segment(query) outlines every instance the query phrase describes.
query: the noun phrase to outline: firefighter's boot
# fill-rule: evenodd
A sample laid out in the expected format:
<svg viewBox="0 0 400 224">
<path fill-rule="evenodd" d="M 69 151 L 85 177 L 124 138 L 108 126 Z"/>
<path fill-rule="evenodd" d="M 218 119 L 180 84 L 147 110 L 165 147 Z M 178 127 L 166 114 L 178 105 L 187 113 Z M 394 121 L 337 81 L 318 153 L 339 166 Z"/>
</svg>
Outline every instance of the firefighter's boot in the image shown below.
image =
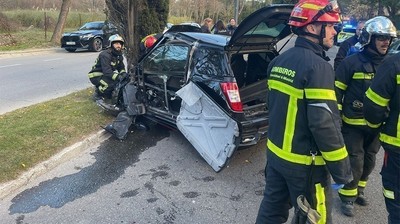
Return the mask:
<svg viewBox="0 0 400 224">
<path fill-rule="evenodd" d="M 356 200 L 355 199 L 355 203 L 357 203 L 359 205 L 363 206 L 367 206 L 369 203 L 367 198 L 364 194 L 363 192 L 360 192 Z"/>
<path fill-rule="evenodd" d="M 92 98 L 94 102 L 95 100 L 95 102 L 102 99 L 101 93 L 99 92 L 98 88 L 95 88 Z"/>
<path fill-rule="evenodd" d="M 354 206 L 353 202 L 349 201 L 345 201 L 347 202 L 342 202 L 341 205 L 341 210 L 343 214 L 347 216 L 352 217 L 354 216 Z"/>
</svg>

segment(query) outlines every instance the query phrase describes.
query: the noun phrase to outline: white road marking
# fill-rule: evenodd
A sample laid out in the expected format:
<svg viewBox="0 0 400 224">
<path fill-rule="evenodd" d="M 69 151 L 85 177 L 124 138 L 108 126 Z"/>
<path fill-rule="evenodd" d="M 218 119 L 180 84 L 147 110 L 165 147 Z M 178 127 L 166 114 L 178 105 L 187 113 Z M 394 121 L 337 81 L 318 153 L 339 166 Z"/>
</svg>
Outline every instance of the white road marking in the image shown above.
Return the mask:
<svg viewBox="0 0 400 224">
<path fill-rule="evenodd" d="M 8 67 L 19 66 L 23 64 L 10 64 L 12 65 L 8 65 L 0 66 L 0 68 L 4 68 Z"/>
</svg>

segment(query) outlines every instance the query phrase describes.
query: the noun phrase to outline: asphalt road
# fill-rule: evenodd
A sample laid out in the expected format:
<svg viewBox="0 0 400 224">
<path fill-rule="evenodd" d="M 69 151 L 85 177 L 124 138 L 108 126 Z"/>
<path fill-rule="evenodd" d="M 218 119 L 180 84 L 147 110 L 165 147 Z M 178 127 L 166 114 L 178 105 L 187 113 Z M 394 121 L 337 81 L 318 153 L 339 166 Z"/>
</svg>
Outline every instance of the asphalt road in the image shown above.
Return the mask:
<svg viewBox="0 0 400 224">
<path fill-rule="evenodd" d="M 217 174 L 202 159 L 186 139 L 179 132 L 152 125 L 149 131 L 134 130 L 124 142 L 111 138 L 103 142 L 97 147 L 89 148 L 82 153 L 36 179 L 32 180 L 25 186 L 0 201 L 0 223 L 28 223 L 32 224 L 55 223 L 94 223 L 98 224 L 107 223 L 222 223 L 230 224 L 235 223 L 241 224 L 254 223 L 264 187 L 265 141 L 253 147 L 235 152 L 227 167 Z M 349 224 L 377 224 L 386 223 L 386 213 L 381 192 L 381 184 L 378 166 L 371 176 L 366 192 L 372 203 L 367 207 L 356 206 L 356 217 L 350 218 L 340 214 L 338 195 L 334 192 L 334 208 L 333 213 L 334 223 Z M 382 163 L 382 152 L 378 157 L 378 164 Z"/>
<path fill-rule="evenodd" d="M 0 201 L 0 223 L 28 223 L 32 224 L 55 223 L 97 223 L 228 223 L 254 223 L 264 187 L 265 140 L 257 145 L 234 153 L 226 168 L 216 174 L 199 155 L 186 139 L 177 131 L 167 129 L 157 125 L 150 124 L 150 131 L 132 130 L 126 141 L 119 141 L 113 138 L 108 139 L 96 146 L 89 147 L 77 155 L 41 176 L 30 180 L 27 185 L 15 191 Z M 347 224 L 374 224 L 387 223 L 386 212 L 381 191 L 381 183 L 379 172 L 382 161 L 382 150 L 378 156 L 377 167 L 370 177 L 366 193 L 372 204 L 367 207 L 356 206 L 356 217 L 352 218 L 346 217 L 340 213 L 338 196 L 334 192 L 334 206 L 333 213 L 334 223 Z M 332 57 L 335 53 L 334 49 L 327 54 Z"/>
<path fill-rule="evenodd" d="M 9 55 L 1 51 L 0 58 L 0 115 L 16 109 L 63 96 L 68 94 L 91 86 L 87 74 L 90 70 L 98 54 L 93 52 L 83 51 L 78 51 L 74 53 L 69 53 L 62 49 L 58 48 L 54 48 L 23 52 L 13 52 Z"/>
</svg>

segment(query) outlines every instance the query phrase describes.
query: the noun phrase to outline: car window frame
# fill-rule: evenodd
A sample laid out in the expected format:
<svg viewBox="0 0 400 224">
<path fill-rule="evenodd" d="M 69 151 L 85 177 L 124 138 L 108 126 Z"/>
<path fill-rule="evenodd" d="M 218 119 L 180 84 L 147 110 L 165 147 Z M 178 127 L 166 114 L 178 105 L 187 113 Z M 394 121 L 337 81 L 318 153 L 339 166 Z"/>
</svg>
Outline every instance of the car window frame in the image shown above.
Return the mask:
<svg viewBox="0 0 400 224">
<path fill-rule="evenodd" d="M 169 43 L 156 46 L 156 48 L 152 49 L 147 56 L 143 59 L 142 66 L 144 72 L 147 73 L 159 73 L 157 74 L 169 73 L 173 72 L 174 73 L 181 73 L 186 74 L 188 67 L 189 58 L 190 56 L 191 46 L 183 42 L 169 42 Z M 180 69 L 177 71 L 169 69 L 164 69 L 166 68 L 171 68 L 169 63 L 168 67 L 166 65 L 162 66 L 162 62 L 166 62 L 165 57 L 165 56 L 170 55 L 171 55 L 169 51 L 173 48 L 177 47 L 182 48 L 183 46 L 186 50 L 186 54 L 183 54 L 185 58 L 183 59 L 185 60 L 175 60 L 178 61 L 185 61 L 185 63 L 182 70 Z M 162 69 L 156 70 L 152 70 L 146 67 L 146 63 L 150 63 L 151 61 L 149 60 L 155 61 L 155 57 L 152 55 L 157 54 L 156 57 L 159 55 L 164 55 L 161 62 L 157 62 L 157 65 L 161 65 Z M 169 60 L 170 63 L 174 60 Z M 160 50 L 161 48 L 161 52 L 157 52 Z M 181 57 L 183 55 L 181 54 L 180 54 Z"/>
</svg>

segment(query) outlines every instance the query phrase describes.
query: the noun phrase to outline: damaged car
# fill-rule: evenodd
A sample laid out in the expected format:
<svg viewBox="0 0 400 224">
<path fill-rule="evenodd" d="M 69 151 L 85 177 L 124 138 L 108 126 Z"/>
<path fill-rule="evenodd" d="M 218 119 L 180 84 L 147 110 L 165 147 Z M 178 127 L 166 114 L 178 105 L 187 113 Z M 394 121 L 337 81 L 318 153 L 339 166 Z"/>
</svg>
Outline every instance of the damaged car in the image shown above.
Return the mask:
<svg viewBox="0 0 400 224">
<path fill-rule="evenodd" d="M 188 140 L 211 167 L 217 172 L 223 168 L 236 149 L 257 144 L 261 139 L 265 138 L 268 130 L 268 119 L 266 74 L 268 63 L 278 55 L 277 42 L 292 34 L 287 24 L 293 5 L 284 4 L 265 7 L 255 12 L 242 21 L 235 32 L 231 37 L 222 35 L 209 34 L 197 32 L 166 32 L 155 44 L 149 52 L 141 58 L 136 66 L 132 82 L 127 85 L 123 92 L 124 100 L 123 110 L 130 116 L 143 116 L 158 123 L 178 129 Z"/>
</svg>

